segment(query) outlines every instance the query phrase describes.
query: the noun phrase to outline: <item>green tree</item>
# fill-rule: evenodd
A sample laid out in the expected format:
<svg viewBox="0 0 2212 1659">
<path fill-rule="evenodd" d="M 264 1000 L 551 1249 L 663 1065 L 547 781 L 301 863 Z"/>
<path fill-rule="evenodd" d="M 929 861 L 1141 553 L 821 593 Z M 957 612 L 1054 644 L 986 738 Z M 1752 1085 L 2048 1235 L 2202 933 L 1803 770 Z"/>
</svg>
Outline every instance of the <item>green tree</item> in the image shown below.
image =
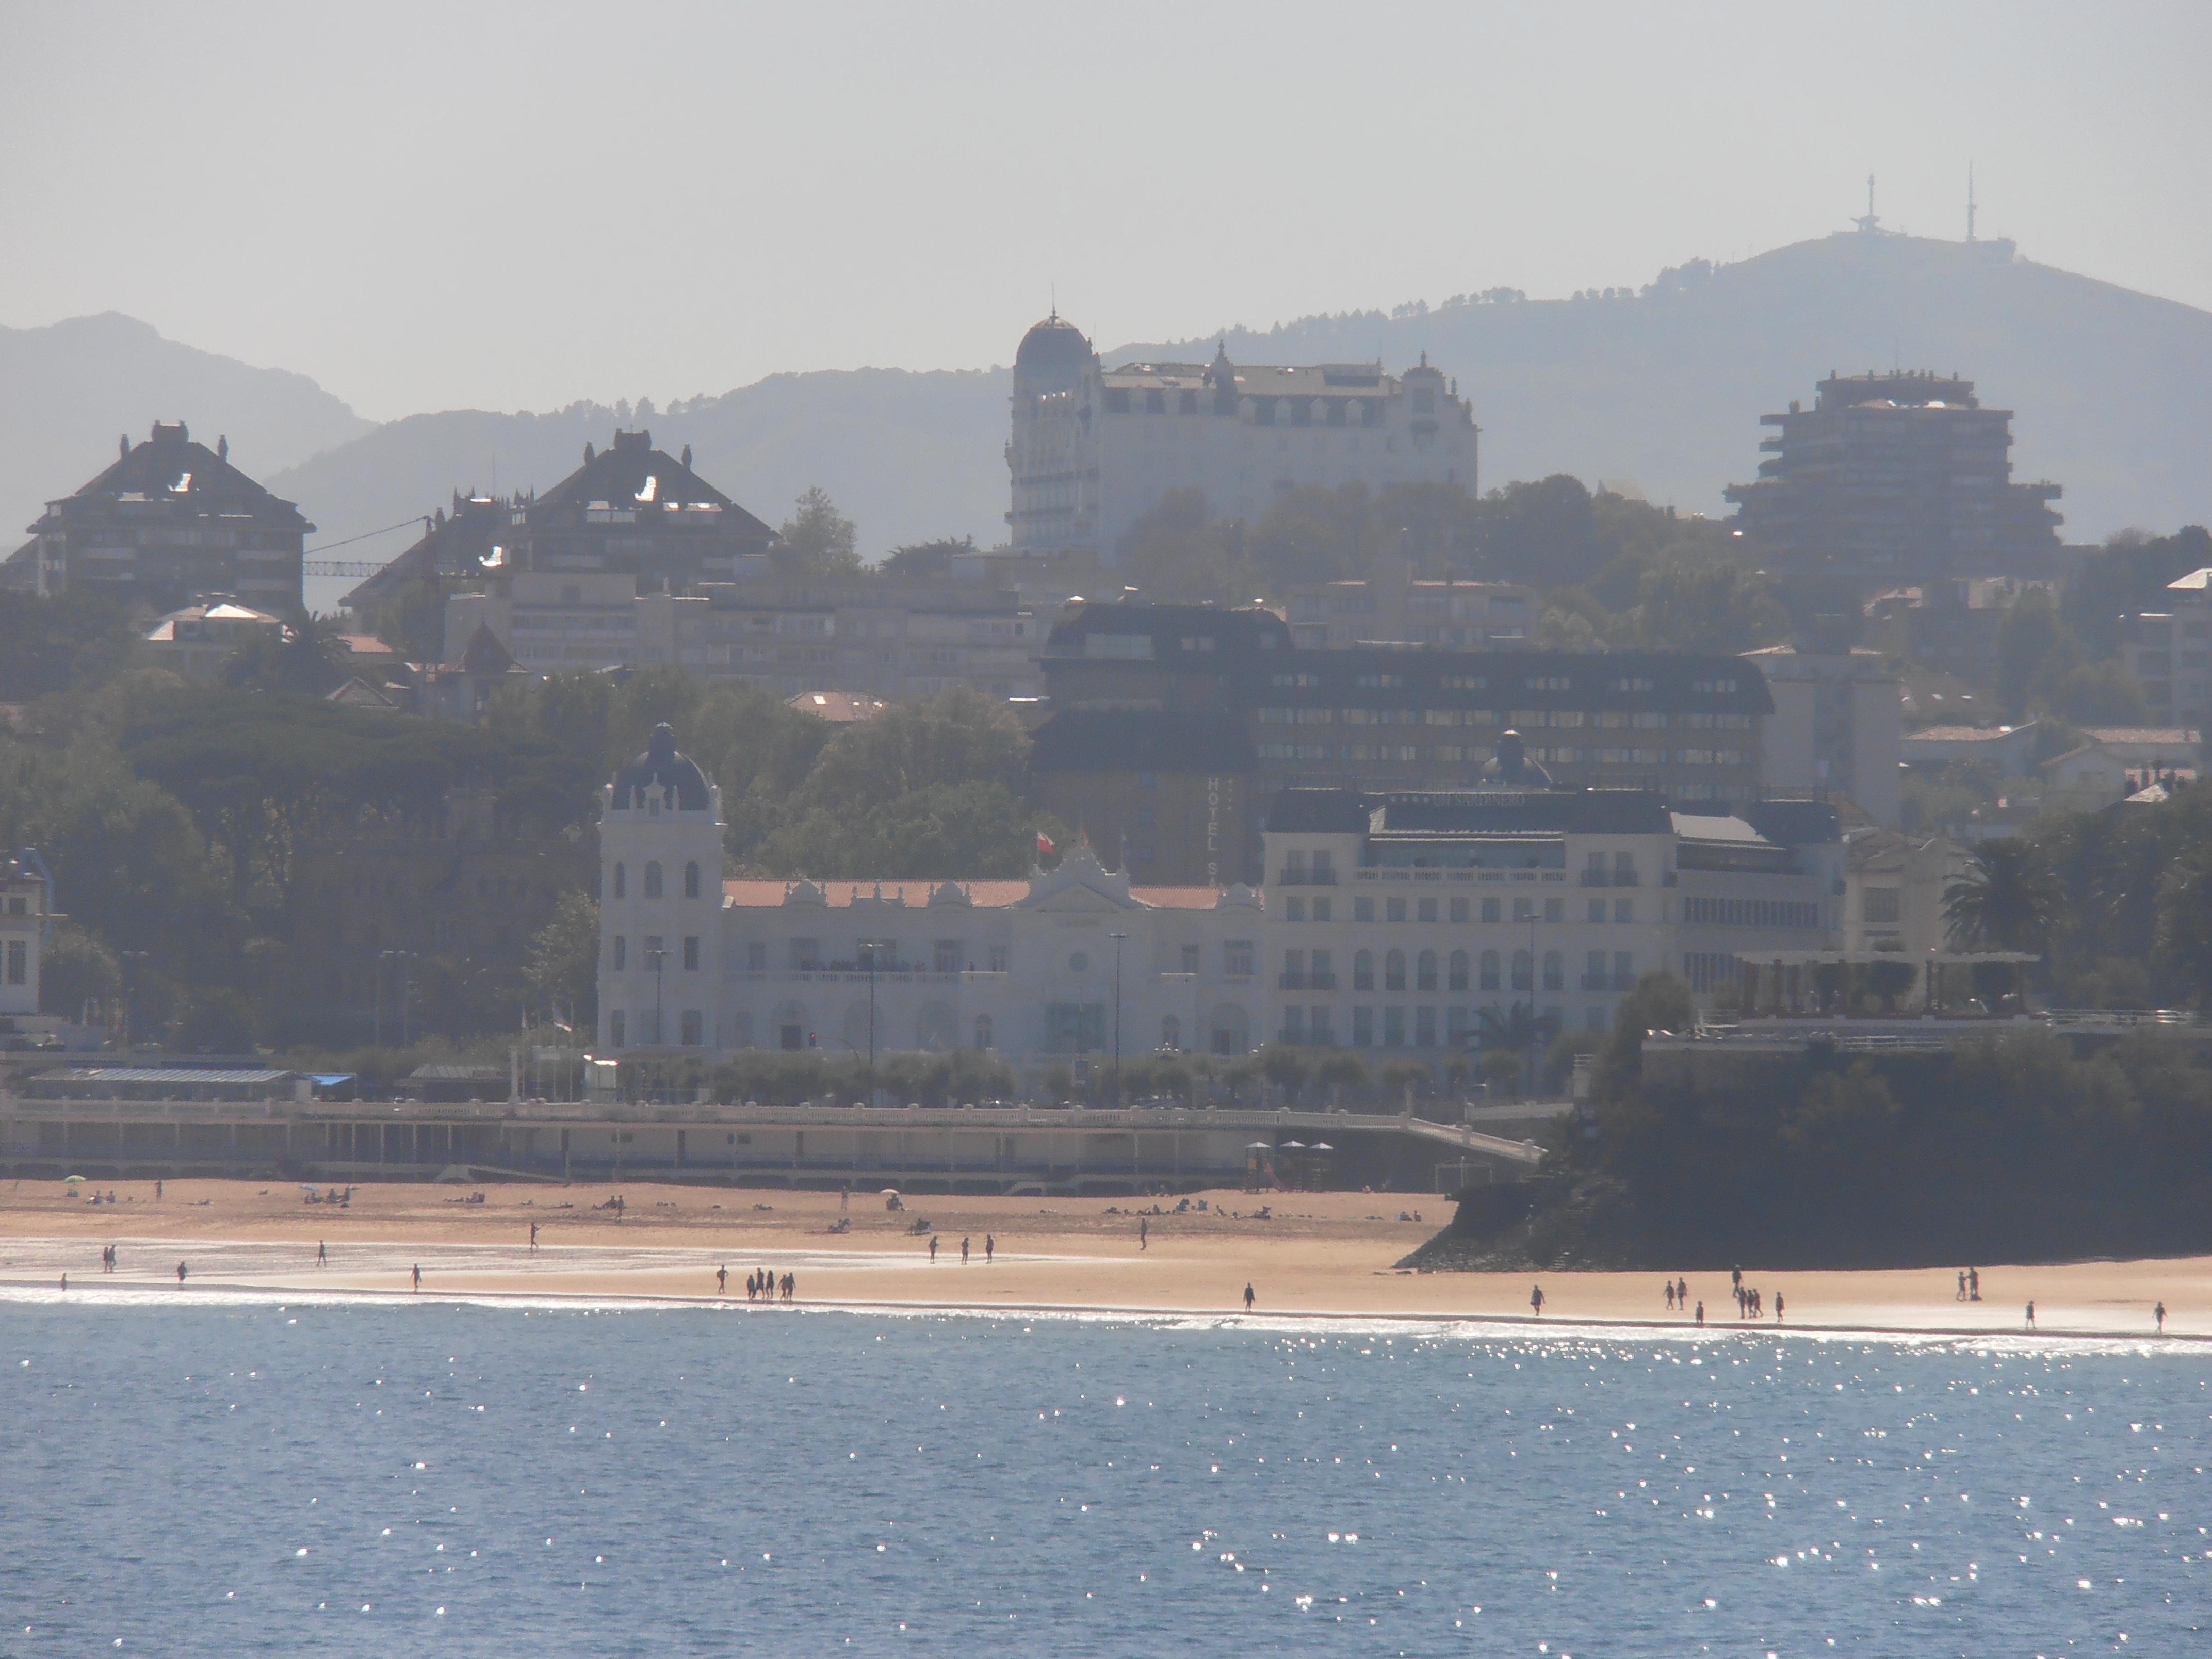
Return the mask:
<svg viewBox="0 0 2212 1659">
<path fill-rule="evenodd" d="M 1779 642 L 1788 632 L 1788 619 L 1766 577 L 1722 563 L 1690 568 L 1677 565 L 1647 569 L 1641 579 L 1639 603 L 1628 619 L 1631 642 L 1645 649 L 1735 654 Z"/>
<path fill-rule="evenodd" d="M 864 569 L 857 549 L 857 527 L 854 521 L 842 516 L 828 494 L 819 486 L 811 486 L 799 497 L 793 515 L 781 526 L 769 551 L 779 574 L 817 579 L 858 576 Z"/>
<path fill-rule="evenodd" d="M 2020 719 L 2029 708 L 2031 694 L 2041 682 L 2046 684 L 2071 670 L 2080 655 L 2072 633 L 2049 598 L 2039 590 L 2025 595 L 2007 609 L 1999 624 L 1996 641 L 1997 688 L 2009 716 Z"/>
<path fill-rule="evenodd" d="M 410 662 L 422 664 L 444 661 L 445 593 L 435 578 L 417 574 L 404 580 L 377 610 L 371 623 L 374 635 Z"/>
<path fill-rule="evenodd" d="M 923 580 L 944 578 L 951 574 L 952 558 L 976 551 L 972 536 L 957 538 L 945 538 L 895 547 L 886 554 L 877 568 L 883 576 L 900 580 Z"/>
<path fill-rule="evenodd" d="M 525 964 L 525 980 L 542 1006 L 562 1015 L 574 1030 L 597 1029 L 596 994 L 600 952 L 599 908 L 590 894 L 576 891 L 562 897 L 548 923 L 532 938 Z"/>
<path fill-rule="evenodd" d="M 2062 913 L 2064 896 L 2040 848 L 2027 839 L 2014 837 L 1983 841 L 1972 848 L 1966 873 L 1946 888 L 1942 904 L 1947 930 L 1953 941 L 1966 947 L 2026 951 L 2043 949 Z"/>
<path fill-rule="evenodd" d="M 339 637 L 341 625 L 335 618 L 311 618 L 301 613 L 295 616 L 281 635 L 265 632 L 251 636 L 226 659 L 222 668 L 222 683 L 236 690 L 283 692 L 323 696 L 345 680 L 348 650 Z"/>
<path fill-rule="evenodd" d="M 1204 493 L 1193 486 L 1170 489 L 1129 527 L 1121 544 L 1120 575 L 1157 603 L 1249 603 L 1261 578 L 1257 570 L 1242 556 L 1240 527 L 1235 524 L 1209 520 Z"/>
</svg>

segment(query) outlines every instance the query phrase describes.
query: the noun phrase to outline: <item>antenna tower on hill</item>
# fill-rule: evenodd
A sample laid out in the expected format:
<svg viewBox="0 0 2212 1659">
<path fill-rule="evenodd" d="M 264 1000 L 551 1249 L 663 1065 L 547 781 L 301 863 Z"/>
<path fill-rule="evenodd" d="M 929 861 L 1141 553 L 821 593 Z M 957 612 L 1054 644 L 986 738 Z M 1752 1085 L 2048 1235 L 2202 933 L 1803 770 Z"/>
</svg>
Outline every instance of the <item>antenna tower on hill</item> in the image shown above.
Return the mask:
<svg viewBox="0 0 2212 1659">
<path fill-rule="evenodd" d="M 1863 234 L 1873 235 L 1880 233 L 1880 221 L 1875 211 L 1875 175 L 1869 173 L 1867 182 L 1868 189 L 1868 210 L 1864 216 L 1851 221 Z"/>
</svg>

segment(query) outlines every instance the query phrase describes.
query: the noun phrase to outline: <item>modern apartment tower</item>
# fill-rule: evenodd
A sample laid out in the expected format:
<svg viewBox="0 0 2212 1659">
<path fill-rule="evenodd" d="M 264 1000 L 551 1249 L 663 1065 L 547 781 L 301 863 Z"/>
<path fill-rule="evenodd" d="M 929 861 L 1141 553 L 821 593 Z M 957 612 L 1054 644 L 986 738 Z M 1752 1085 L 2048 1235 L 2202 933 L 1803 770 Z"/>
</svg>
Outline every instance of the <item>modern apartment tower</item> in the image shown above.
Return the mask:
<svg viewBox="0 0 2212 1659">
<path fill-rule="evenodd" d="M 1740 529 L 1776 569 L 1831 574 L 1868 585 L 1937 580 L 1959 574 L 2047 574 L 2060 551 L 2057 483 L 2011 482 L 2011 410 L 1982 407 L 1969 380 L 1917 371 L 1830 377 L 1820 381 L 1810 410 L 1793 400 L 1787 411 L 1760 417 L 1779 434 L 1764 440 L 1757 482 L 1727 487 Z"/>
</svg>

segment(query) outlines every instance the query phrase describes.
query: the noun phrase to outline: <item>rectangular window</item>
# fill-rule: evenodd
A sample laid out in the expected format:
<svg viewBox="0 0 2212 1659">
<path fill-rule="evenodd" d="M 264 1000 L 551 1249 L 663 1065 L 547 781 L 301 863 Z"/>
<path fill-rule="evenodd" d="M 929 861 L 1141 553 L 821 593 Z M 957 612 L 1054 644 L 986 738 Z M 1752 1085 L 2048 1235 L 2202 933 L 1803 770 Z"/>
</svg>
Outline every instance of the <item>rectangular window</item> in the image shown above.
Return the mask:
<svg viewBox="0 0 2212 1659">
<path fill-rule="evenodd" d="M 1407 902 L 1402 898 L 1394 898 L 1386 899 L 1386 920 L 1394 922 L 1401 922 L 1407 919 Z"/>
<path fill-rule="evenodd" d="M 1327 1047 L 1335 1046 L 1330 1010 L 1327 1005 L 1313 1005 L 1310 1010 L 1310 1041 L 1314 1046 Z"/>
<path fill-rule="evenodd" d="M 1870 924 L 1894 924 L 1899 921 L 1899 890 L 1871 888 L 1864 891 L 1864 921 Z"/>
<path fill-rule="evenodd" d="M 1375 919 L 1374 900 L 1370 897 L 1356 897 L 1354 901 L 1354 919 L 1358 921 L 1370 922 Z"/>
<path fill-rule="evenodd" d="M 1590 899 L 1588 903 L 1587 920 L 1592 923 L 1603 923 L 1607 919 L 1607 908 L 1605 901 L 1601 899 Z"/>
<path fill-rule="evenodd" d="M 958 972 L 962 965 L 963 952 L 958 940 L 939 940 L 933 942 L 933 970 L 940 973 Z"/>
<path fill-rule="evenodd" d="M 1419 921 L 1433 923 L 1439 920 L 1438 901 L 1433 898 L 1423 898 L 1418 902 L 1418 912 Z"/>
<path fill-rule="evenodd" d="M 755 940 L 746 943 L 746 967 L 749 971 L 761 972 L 768 969 L 766 942 Z"/>
<path fill-rule="evenodd" d="M 1327 949 L 1316 949 L 1311 953 L 1311 982 L 1315 989 L 1334 989 L 1332 952 Z"/>
<path fill-rule="evenodd" d="M 1280 979 L 1280 988 L 1286 989 L 1301 989 L 1305 988 L 1306 982 L 1305 953 L 1302 949 L 1285 950 Z"/>
<path fill-rule="evenodd" d="M 1614 988 L 1620 990 L 1632 990 L 1635 981 L 1632 952 L 1623 951 L 1613 954 L 1613 973 Z"/>
<path fill-rule="evenodd" d="M 616 971 L 627 970 L 627 936 L 617 935 L 612 939 L 612 969 Z"/>
<path fill-rule="evenodd" d="M 1534 902 L 1531 898 L 1516 897 L 1513 901 L 1513 921 L 1518 924 L 1534 920 Z"/>
<path fill-rule="evenodd" d="M 1614 900 L 1613 909 L 1613 921 L 1616 923 L 1632 923 L 1634 919 L 1634 900 L 1626 898 Z"/>
<path fill-rule="evenodd" d="M 1383 1046 L 1394 1048 L 1404 1047 L 1406 1040 L 1405 1009 L 1402 1006 L 1390 1005 L 1383 1009 Z"/>
<path fill-rule="evenodd" d="M 1470 902 L 1468 899 L 1456 897 L 1449 900 L 1449 919 L 1454 923 L 1467 923 L 1470 919 Z"/>
<path fill-rule="evenodd" d="M 17 939 L 9 941 L 7 947 L 7 982 L 11 985 L 23 985 L 27 983 L 27 941 Z"/>
<path fill-rule="evenodd" d="M 1286 899 L 1285 902 L 1285 921 L 1292 922 L 1303 922 L 1306 918 L 1305 902 L 1303 897 L 1294 896 Z"/>
<path fill-rule="evenodd" d="M 1317 922 L 1326 922 L 1333 920 L 1333 901 L 1327 896 L 1316 896 L 1311 901 L 1311 919 Z"/>
<path fill-rule="evenodd" d="M 694 1008 L 683 1011 L 680 1019 L 680 1042 L 682 1045 L 694 1047 L 701 1045 L 703 1040 L 703 1023 L 702 1012 Z"/>
<path fill-rule="evenodd" d="M 820 947 L 818 939 L 811 938 L 794 938 L 788 941 L 789 965 L 793 969 L 808 970 L 817 967 L 820 960 Z"/>
<path fill-rule="evenodd" d="M 988 956 L 989 971 L 1003 973 L 1008 971 L 1008 947 L 1003 945 L 994 945 L 989 949 Z"/>
<path fill-rule="evenodd" d="M 698 936 L 685 936 L 682 949 L 683 968 L 688 971 L 697 971 L 700 965 L 700 939 Z"/>
<path fill-rule="evenodd" d="M 1048 1003 L 1046 1011 L 1047 1047 L 1051 1053 L 1078 1054 L 1094 1052 L 1104 1047 L 1105 1005 L 1102 1003 Z"/>
<path fill-rule="evenodd" d="M 1369 1006 L 1355 1006 L 1352 1010 L 1352 1046 L 1361 1048 L 1373 1047 L 1375 1042 L 1373 1009 Z"/>
<path fill-rule="evenodd" d="M 1196 975 L 1200 969 L 1200 948 L 1198 945 L 1186 945 L 1181 947 L 1182 972 Z"/>
<path fill-rule="evenodd" d="M 1581 987 L 1584 991 L 1598 991 L 1605 989 L 1607 985 L 1607 968 L 1606 953 L 1601 951 L 1591 951 L 1587 953 L 1585 970 Z"/>
<path fill-rule="evenodd" d="M 1485 897 L 1481 902 L 1481 921 L 1486 923 L 1498 923 L 1501 919 L 1501 901 L 1495 897 Z"/>
<path fill-rule="evenodd" d="M 1437 1042 L 1437 1009 L 1432 1006 L 1420 1006 L 1415 1010 L 1415 1046 L 1425 1048 L 1435 1047 Z"/>
<path fill-rule="evenodd" d="M 1249 940 L 1231 940 L 1224 944 L 1224 974 L 1230 977 L 1250 977 L 1254 971 L 1254 944 Z"/>
<path fill-rule="evenodd" d="M 1288 1043 L 1301 1044 L 1305 1041 L 1304 1009 L 1302 1005 L 1285 1005 L 1283 1012 L 1283 1025 L 1281 1040 Z"/>
<path fill-rule="evenodd" d="M 617 1049 L 625 1048 L 627 1040 L 627 1025 L 626 1016 L 624 1011 L 616 1010 L 610 1014 L 609 1027 L 611 1045 Z"/>
<path fill-rule="evenodd" d="M 1559 897 L 1549 897 L 1544 901 L 1544 920 L 1548 923 L 1563 923 L 1565 900 Z"/>
</svg>

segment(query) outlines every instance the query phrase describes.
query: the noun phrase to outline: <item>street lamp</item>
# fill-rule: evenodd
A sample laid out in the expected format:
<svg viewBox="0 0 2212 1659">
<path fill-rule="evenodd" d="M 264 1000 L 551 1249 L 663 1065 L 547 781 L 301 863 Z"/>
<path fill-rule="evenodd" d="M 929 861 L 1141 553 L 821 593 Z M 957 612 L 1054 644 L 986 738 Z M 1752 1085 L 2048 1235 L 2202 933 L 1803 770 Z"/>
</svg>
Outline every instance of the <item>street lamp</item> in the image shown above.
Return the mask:
<svg viewBox="0 0 2212 1659">
<path fill-rule="evenodd" d="M 869 1025 L 867 1075 L 867 1103 L 873 1106 L 877 1091 L 876 1072 L 877 1036 L 876 1032 L 877 999 L 876 993 L 877 961 L 875 953 L 892 942 L 881 939 L 865 939 L 860 942 L 868 977 L 869 993 Z"/>
<path fill-rule="evenodd" d="M 1115 931 L 1109 933 L 1115 945 L 1115 1017 L 1113 1085 L 1114 1105 L 1118 1109 L 1122 1103 L 1121 1066 L 1121 1021 L 1122 1004 L 1121 984 L 1122 945 L 1128 935 L 1124 932 Z"/>
<path fill-rule="evenodd" d="M 121 967 L 125 1002 L 124 1020 L 124 1046 L 126 1051 L 131 1050 L 133 1042 L 132 1030 L 135 1021 L 134 963 L 142 963 L 149 958 L 150 952 L 143 951 L 124 951 L 118 953 Z"/>
</svg>

